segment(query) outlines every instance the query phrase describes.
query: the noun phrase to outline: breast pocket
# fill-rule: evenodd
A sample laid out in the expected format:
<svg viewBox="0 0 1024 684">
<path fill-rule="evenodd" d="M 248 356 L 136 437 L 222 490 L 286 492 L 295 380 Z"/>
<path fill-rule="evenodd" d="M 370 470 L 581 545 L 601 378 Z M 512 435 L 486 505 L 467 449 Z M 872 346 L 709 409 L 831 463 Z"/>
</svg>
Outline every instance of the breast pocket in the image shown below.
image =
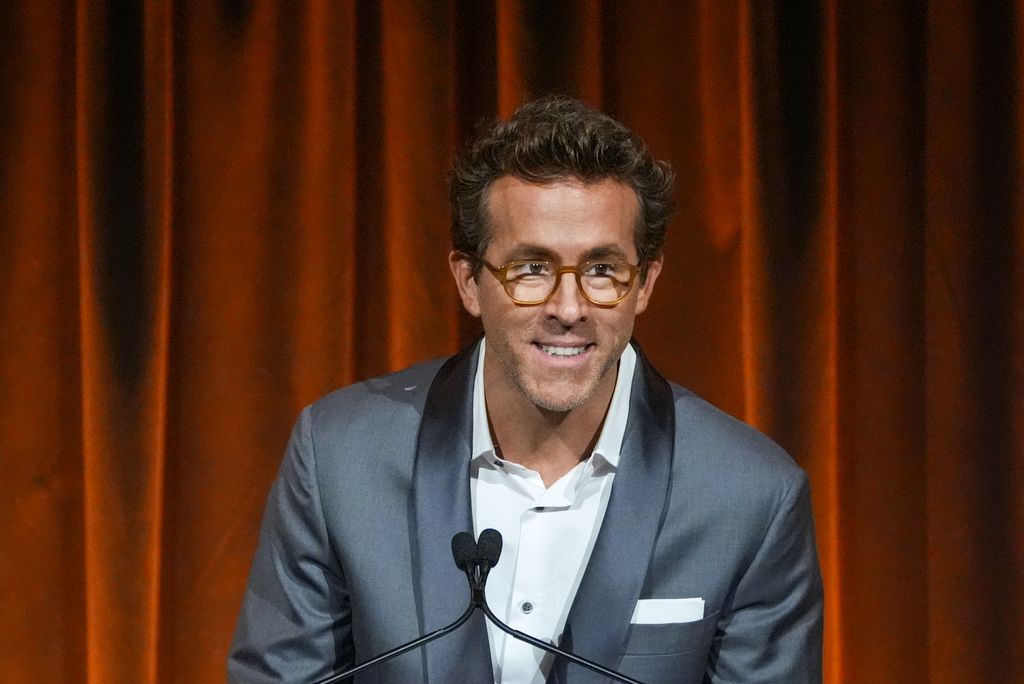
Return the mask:
<svg viewBox="0 0 1024 684">
<path fill-rule="evenodd" d="M 706 663 L 717 624 L 718 615 L 718 610 L 700 620 L 682 623 L 658 624 L 631 624 L 625 651 L 620 662 L 620 669 L 623 673 L 648 684 L 664 682 L 681 683 L 701 683 L 706 667 Z"/>
</svg>

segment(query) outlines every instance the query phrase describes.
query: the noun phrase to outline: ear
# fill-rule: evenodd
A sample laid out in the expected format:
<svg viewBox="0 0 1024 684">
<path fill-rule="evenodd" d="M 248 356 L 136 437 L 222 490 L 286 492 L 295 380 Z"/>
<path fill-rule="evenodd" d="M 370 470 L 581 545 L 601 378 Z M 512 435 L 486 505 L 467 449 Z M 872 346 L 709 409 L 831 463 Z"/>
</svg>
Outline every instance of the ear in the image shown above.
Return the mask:
<svg viewBox="0 0 1024 684">
<path fill-rule="evenodd" d="M 636 314 L 640 314 L 646 309 L 652 295 L 655 283 L 661 271 L 663 264 L 663 257 L 661 255 L 656 259 L 648 262 L 646 274 L 646 278 L 639 289 L 635 311 Z"/>
<path fill-rule="evenodd" d="M 478 285 L 474 276 L 472 262 L 463 253 L 452 251 L 449 255 L 449 264 L 464 307 L 473 317 L 480 317 Z"/>
</svg>

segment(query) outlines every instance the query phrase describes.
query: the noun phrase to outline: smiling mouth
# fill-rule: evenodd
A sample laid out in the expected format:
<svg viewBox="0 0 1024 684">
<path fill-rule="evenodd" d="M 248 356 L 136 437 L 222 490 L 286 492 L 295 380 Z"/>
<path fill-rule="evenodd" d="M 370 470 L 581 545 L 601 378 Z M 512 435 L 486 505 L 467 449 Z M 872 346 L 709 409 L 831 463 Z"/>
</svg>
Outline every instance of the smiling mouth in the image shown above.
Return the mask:
<svg viewBox="0 0 1024 684">
<path fill-rule="evenodd" d="M 551 356 L 560 357 L 568 357 L 577 356 L 585 352 L 590 345 L 574 346 L 569 347 L 565 346 L 552 346 L 535 343 L 540 350 Z"/>
</svg>

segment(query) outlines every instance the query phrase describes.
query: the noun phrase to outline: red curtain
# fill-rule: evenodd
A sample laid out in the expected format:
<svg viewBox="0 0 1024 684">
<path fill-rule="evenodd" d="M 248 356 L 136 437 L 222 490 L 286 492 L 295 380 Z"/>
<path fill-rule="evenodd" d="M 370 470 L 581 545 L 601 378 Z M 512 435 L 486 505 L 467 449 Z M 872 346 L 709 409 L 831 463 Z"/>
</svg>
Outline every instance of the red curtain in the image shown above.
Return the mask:
<svg viewBox="0 0 1024 684">
<path fill-rule="evenodd" d="M 1024 680 L 1024 10 L 1019 3 L 974 1 L 782 0 L 432 2 L 11 0 L 0 4 L 0 672 L 11 682 L 220 682 L 263 503 L 297 410 L 332 388 L 454 350 L 477 333 L 476 323 L 462 314 L 447 269 L 446 169 L 479 119 L 510 113 L 525 98 L 553 91 L 575 95 L 623 119 L 678 171 L 678 210 L 652 308 L 638 322 L 637 336 L 663 372 L 775 437 L 811 474 L 827 600 L 826 669 L 828 682 L 979 682 Z"/>
</svg>

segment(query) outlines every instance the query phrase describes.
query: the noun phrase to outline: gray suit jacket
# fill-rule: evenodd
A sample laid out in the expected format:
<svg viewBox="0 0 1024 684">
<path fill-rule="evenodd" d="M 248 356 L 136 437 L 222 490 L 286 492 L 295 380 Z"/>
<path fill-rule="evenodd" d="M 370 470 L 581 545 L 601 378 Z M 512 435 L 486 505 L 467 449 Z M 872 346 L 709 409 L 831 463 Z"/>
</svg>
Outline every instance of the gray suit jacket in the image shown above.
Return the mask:
<svg viewBox="0 0 1024 684">
<path fill-rule="evenodd" d="M 806 476 L 781 449 L 765 437 L 660 376 L 640 354 L 634 377 L 629 418 L 619 465 L 602 527 L 567 620 L 561 646 L 645 682 L 819 682 L 823 600 Z M 472 387 L 477 345 L 444 362 L 435 361 L 339 390 L 305 409 L 297 423 L 269 499 L 228 665 L 232 682 L 310 682 L 454 621 L 468 603 L 467 579 L 453 564 L 449 543 L 455 532 L 472 529 L 469 477 Z M 360 677 L 359 682 L 493 682 L 485 625 L 479 612 L 461 630 L 391 661 Z M 705 619 L 664 625 L 630 625 L 637 599 L 704 597 Z M 548 681 L 580 684 L 604 680 L 586 669 L 557 660 Z"/>
</svg>

